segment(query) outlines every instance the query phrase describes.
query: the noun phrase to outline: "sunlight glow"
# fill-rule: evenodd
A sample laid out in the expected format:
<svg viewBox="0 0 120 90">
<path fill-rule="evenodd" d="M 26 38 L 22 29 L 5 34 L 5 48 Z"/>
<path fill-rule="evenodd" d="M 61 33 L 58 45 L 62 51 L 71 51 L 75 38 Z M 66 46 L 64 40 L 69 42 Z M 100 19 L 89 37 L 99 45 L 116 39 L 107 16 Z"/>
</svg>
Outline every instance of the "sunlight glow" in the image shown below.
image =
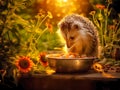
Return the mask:
<svg viewBox="0 0 120 90">
<path fill-rule="evenodd" d="M 66 42 L 62 36 L 62 35 L 59 29 L 58 28 L 57 33 L 60 38 L 61 43 L 65 44 L 64 45 L 64 47 L 62 49 L 65 54 L 68 54 L 68 50 L 66 44 Z"/>
<path fill-rule="evenodd" d="M 62 1 L 67 2 L 69 0 L 64 0 Z"/>
<path fill-rule="evenodd" d="M 68 49 L 66 43 L 65 46 L 63 48 L 64 53 L 67 54 L 68 54 Z"/>
<path fill-rule="evenodd" d="M 68 0 L 57 0 L 55 1 L 62 2 L 68 2 Z"/>
<path fill-rule="evenodd" d="M 36 3 L 35 6 L 38 11 L 40 11 L 38 10 L 42 8 L 45 9 L 45 11 L 50 11 L 52 14 L 55 20 L 57 20 L 55 19 L 59 20 L 65 16 L 72 13 L 76 13 L 83 14 L 85 17 L 88 12 L 89 7 L 90 3 L 89 5 L 89 0 L 83 0 L 85 1 L 81 0 L 36 0 L 37 5 Z"/>
<path fill-rule="evenodd" d="M 113 75 L 103 72 L 102 75 L 107 78 L 115 78 Z"/>
</svg>

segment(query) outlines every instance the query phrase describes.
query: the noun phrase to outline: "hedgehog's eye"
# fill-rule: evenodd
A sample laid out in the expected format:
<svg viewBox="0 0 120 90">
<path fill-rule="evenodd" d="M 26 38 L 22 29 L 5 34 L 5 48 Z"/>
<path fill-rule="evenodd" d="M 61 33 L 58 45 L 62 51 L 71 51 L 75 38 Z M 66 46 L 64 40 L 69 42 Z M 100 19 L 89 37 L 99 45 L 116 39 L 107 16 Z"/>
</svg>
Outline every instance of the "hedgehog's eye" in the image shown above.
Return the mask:
<svg viewBox="0 0 120 90">
<path fill-rule="evenodd" d="M 70 36 L 70 40 L 74 40 L 74 37 L 72 36 Z"/>
</svg>

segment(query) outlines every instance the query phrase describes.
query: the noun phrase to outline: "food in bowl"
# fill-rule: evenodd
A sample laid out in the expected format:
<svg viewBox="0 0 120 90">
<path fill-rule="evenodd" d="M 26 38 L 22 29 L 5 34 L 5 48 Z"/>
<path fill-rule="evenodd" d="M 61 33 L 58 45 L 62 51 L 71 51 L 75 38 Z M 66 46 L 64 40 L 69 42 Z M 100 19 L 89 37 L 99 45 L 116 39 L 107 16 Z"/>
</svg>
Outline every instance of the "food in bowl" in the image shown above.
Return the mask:
<svg viewBox="0 0 120 90">
<path fill-rule="evenodd" d="M 64 53 L 60 54 L 48 54 L 47 57 L 56 58 L 63 59 L 67 59 L 80 58 L 95 58 L 93 57 L 86 57 L 85 55 L 79 56 L 79 54 L 74 53 L 62 54 Z"/>
</svg>

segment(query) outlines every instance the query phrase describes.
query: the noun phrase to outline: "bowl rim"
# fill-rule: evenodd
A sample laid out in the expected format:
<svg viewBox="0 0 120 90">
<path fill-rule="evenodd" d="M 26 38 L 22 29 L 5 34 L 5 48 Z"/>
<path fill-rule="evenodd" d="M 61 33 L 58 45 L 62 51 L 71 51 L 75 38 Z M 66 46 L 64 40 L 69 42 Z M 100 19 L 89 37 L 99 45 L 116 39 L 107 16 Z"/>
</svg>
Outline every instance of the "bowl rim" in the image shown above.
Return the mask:
<svg viewBox="0 0 120 90">
<path fill-rule="evenodd" d="M 48 57 L 46 58 L 50 59 L 63 60 L 94 60 L 98 58 L 96 57 L 90 57 L 78 58 L 63 58 L 59 57 L 61 58 L 57 57 Z"/>
</svg>

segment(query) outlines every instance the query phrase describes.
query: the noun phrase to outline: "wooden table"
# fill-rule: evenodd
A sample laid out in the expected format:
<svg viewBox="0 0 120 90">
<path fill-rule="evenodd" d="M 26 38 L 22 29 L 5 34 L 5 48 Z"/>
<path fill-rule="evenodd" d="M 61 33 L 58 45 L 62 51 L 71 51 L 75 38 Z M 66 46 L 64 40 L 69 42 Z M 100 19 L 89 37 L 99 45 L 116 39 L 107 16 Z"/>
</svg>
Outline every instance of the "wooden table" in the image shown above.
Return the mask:
<svg viewBox="0 0 120 90">
<path fill-rule="evenodd" d="M 102 73 L 91 72 L 87 73 L 66 74 L 56 73 L 51 75 L 43 74 L 26 75 L 19 76 L 18 81 L 18 85 L 20 89 L 21 87 L 21 90 L 120 90 L 120 73 Z"/>
</svg>

